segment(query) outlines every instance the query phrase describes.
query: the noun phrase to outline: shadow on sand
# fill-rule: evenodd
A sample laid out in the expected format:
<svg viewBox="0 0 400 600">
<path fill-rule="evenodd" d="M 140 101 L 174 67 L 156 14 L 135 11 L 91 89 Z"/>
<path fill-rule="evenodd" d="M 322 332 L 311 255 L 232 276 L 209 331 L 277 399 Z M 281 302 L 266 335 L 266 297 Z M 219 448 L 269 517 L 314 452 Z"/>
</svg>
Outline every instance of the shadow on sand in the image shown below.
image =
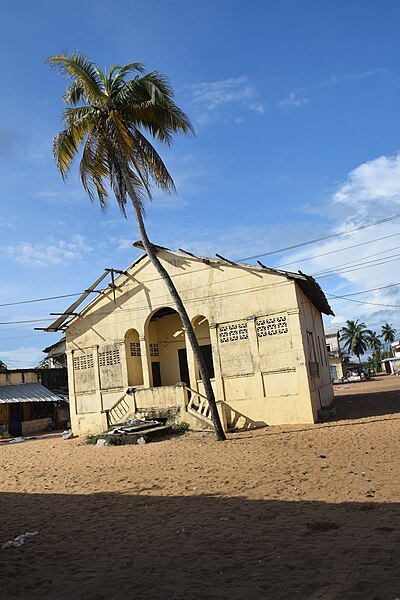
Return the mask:
<svg viewBox="0 0 400 600">
<path fill-rule="evenodd" d="M 339 420 L 358 419 L 377 416 L 392 415 L 400 414 L 400 389 L 395 390 L 364 393 L 360 390 L 361 393 L 338 396 L 335 398 L 336 410 L 336 415 L 335 420 Z"/>
<path fill-rule="evenodd" d="M 2 598 L 59 599 L 132 599 L 173 600 L 228 599 L 393 600 L 400 595 L 399 567 L 400 535 L 397 528 L 400 512 L 399 504 L 359 503 L 332 504 L 320 502 L 251 501 L 247 499 L 204 496 L 178 497 L 149 496 L 144 488 L 139 495 L 103 493 L 88 495 L 69 495 L 4 493 L 0 495 L 0 544 L 26 531 L 39 531 L 38 535 L 27 540 L 23 546 L 1 550 L 0 589 Z"/>
</svg>

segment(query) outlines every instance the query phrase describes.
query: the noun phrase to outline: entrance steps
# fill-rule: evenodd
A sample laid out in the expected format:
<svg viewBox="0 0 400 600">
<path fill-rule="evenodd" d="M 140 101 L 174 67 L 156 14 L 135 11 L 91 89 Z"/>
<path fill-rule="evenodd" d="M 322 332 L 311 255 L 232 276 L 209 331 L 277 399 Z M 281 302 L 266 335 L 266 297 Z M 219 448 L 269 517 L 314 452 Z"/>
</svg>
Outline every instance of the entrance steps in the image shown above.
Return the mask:
<svg viewBox="0 0 400 600">
<path fill-rule="evenodd" d="M 213 429 L 210 408 L 207 397 L 200 392 L 191 388 L 184 383 L 179 383 L 174 386 L 169 386 L 154 388 L 129 388 L 125 394 L 119 398 L 111 408 L 101 412 L 106 413 L 107 429 L 115 428 L 124 423 L 130 418 L 160 421 L 160 425 L 186 423 L 194 430 L 209 431 Z"/>
</svg>

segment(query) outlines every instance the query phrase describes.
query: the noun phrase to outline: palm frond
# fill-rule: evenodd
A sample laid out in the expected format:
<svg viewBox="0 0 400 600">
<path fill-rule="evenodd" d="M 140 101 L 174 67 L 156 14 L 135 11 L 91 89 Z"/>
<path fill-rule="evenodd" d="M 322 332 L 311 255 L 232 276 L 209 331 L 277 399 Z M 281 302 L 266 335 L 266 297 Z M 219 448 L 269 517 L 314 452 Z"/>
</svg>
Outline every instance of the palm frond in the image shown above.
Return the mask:
<svg viewBox="0 0 400 600">
<path fill-rule="evenodd" d="M 61 74 L 80 81 L 84 91 L 81 97 L 91 103 L 101 102 L 105 100 L 105 96 L 101 79 L 99 75 L 99 71 L 95 65 L 81 53 L 77 52 L 70 56 L 63 54 L 55 55 L 46 60 L 49 64 L 59 69 Z"/>
<path fill-rule="evenodd" d="M 101 138 L 97 137 L 95 131 L 91 131 L 88 135 L 81 158 L 79 170 L 82 183 L 85 190 L 92 202 L 97 194 L 101 210 L 104 214 L 108 207 L 108 195 L 106 183 L 110 176 L 107 159 L 106 148 Z"/>
<path fill-rule="evenodd" d="M 81 119 L 81 121 L 70 126 L 58 134 L 54 140 L 53 147 L 53 151 L 56 163 L 62 175 L 63 179 L 65 179 L 72 163 L 79 150 L 80 146 L 83 142 L 90 129 L 91 122 L 90 119 Z"/>
</svg>

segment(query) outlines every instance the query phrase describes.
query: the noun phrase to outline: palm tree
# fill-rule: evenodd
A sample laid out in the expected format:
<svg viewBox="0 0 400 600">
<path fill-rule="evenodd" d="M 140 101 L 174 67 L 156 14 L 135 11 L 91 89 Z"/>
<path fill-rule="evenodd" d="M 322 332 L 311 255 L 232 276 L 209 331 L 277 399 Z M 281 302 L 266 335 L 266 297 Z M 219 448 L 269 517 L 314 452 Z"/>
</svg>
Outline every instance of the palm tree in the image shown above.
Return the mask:
<svg viewBox="0 0 400 600">
<path fill-rule="evenodd" d="M 381 348 L 382 344 L 376 332 L 369 330 L 367 330 L 366 339 L 368 347 L 373 350 L 377 350 Z"/>
<path fill-rule="evenodd" d="M 371 332 L 367 330 L 365 324 L 357 319 L 356 321 L 348 320 L 346 322 L 346 326 L 341 329 L 341 340 L 345 340 L 344 349 L 358 357 L 360 363 L 361 365 L 361 360 L 360 356 L 366 352 L 368 345 L 367 337 Z"/>
<path fill-rule="evenodd" d="M 144 134 L 158 142 L 169 146 L 175 133 L 192 134 L 194 130 L 188 116 L 175 104 L 173 91 L 166 76 L 156 71 L 146 73 L 143 63 L 132 63 L 124 66 L 114 65 L 106 74 L 80 52 L 69 55 L 62 54 L 49 57 L 48 62 L 70 79 L 63 99 L 67 106 L 63 113 L 65 127 L 55 138 L 53 148 L 56 163 L 64 181 L 74 159 L 82 147 L 79 169 L 82 184 L 92 202 L 97 195 L 102 212 L 107 209 L 109 183 L 122 214 L 126 218 L 127 197 L 132 203 L 141 241 L 149 259 L 166 285 L 176 307 L 192 348 L 209 404 L 217 440 L 226 440 L 219 416 L 207 368 L 187 312 L 171 278 L 157 257 L 157 250 L 148 237 L 144 222 L 144 201 L 152 198 L 152 183 L 168 194 L 175 192 L 174 182 L 159 154 Z"/>
<path fill-rule="evenodd" d="M 392 324 L 387 323 L 381 327 L 381 336 L 379 337 L 382 337 L 385 343 L 392 344 L 395 340 L 396 329 L 394 329 Z M 393 356 L 393 352 L 391 346 L 390 347 L 392 356 Z"/>
</svg>

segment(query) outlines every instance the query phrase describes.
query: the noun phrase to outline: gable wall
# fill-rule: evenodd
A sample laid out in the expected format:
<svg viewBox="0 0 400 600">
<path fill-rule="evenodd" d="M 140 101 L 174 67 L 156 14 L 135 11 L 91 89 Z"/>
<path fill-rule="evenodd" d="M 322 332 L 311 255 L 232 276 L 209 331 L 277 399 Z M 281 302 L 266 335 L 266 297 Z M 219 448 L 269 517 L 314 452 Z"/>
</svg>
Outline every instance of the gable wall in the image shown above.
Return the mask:
<svg viewBox="0 0 400 600">
<path fill-rule="evenodd" d="M 309 382 L 304 354 L 304 340 L 300 328 L 297 285 L 286 278 L 265 272 L 257 272 L 225 264 L 206 265 L 202 261 L 161 252 L 159 256 L 172 277 L 192 320 L 199 315 L 206 317 L 209 323 L 216 374 L 215 388 L 217 399 L 226 401 L 233 426 L 248 416 L 252 423 L 311 422 L 313 418 L 310 402 Z M 107 374 L 101 375 L 95 364 L 90 374 L 75 373 L 74 390 L 79 397 L 76 406 L 80 412 L 78 404 L 91 414 L 98 413 L 100 409 L 110 407 L 127 384 L 124 337 L 127 331 L 134 328 L 143 341 L 148 318 L 159 308 L 173 305 L 163 282 L 156 273 L 146 257 L 131 270 L 128 278 L 121 276 L 117 282 L 116 299 L 114 304 L 111 290 L 97 298 L 69 327 L 67 333 L 67 349 L 75 358 L 82 354 L 93 354 L 93 347 L 101 354 L 105 346 L 120 350 L 120 365 L 111 365 Z M 149 337 L 156 336 L 157 321 L 149 327 Z M 171 373 L 170 385 L 179 380 L 177 373 Z M 192 353 L 188 347 L 188 361 Z M 86 393 L 87 399 L 81 400 Z"/>
</svg>

